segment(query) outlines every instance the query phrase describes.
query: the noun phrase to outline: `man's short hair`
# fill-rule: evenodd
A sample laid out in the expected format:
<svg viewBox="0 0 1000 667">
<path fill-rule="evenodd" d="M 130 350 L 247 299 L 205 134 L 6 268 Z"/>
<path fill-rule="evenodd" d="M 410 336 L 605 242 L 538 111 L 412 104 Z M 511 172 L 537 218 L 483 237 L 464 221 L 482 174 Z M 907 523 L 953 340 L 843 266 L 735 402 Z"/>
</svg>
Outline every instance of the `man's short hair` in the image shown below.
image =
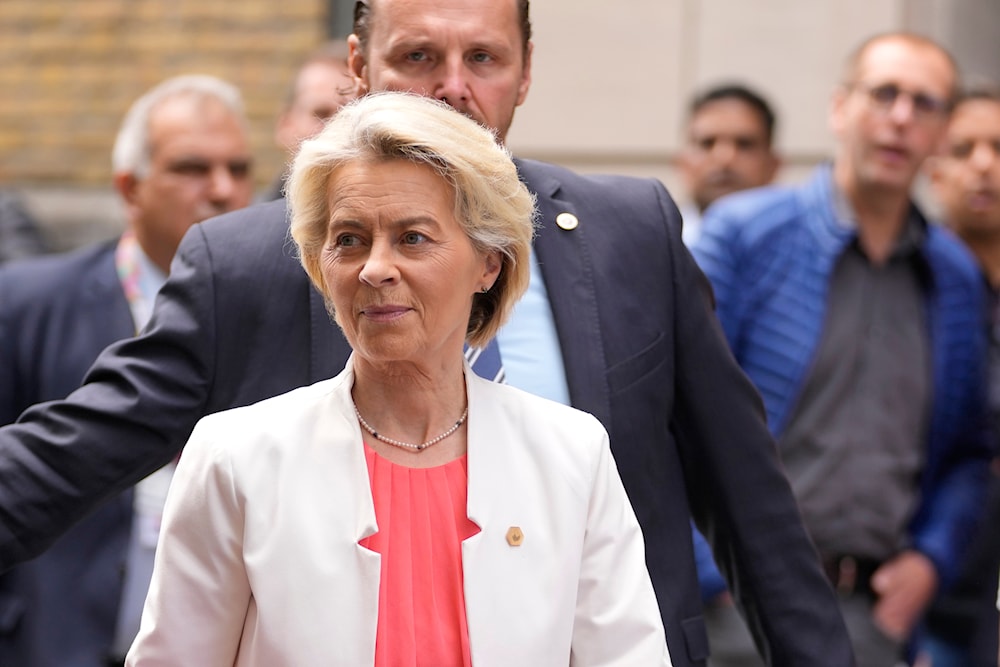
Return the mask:
<svg viewBox="0 0 1000 667">
<path fill-rule="evenodd" d="M 960 92 L 954 103 L 953 107 L 957 108 L 964 103 L 975 101 L 986 101 L 1000 104 L 1000 86 L 993 83 L 979 83 Z"/>
<path fill-rule="evenodd" d="M 717 101 L 730 100 L 736 100 L 742 102 L 755 111 L 764 125 L 767 145 L 772 144 L 777 122 L 776 115 L 773 109 L 766 99 L 758 92 L 743 84 L 735 83 L 729 83 L 711 87 L 699 93 L 690 104 L 688 118 L 690 122 L 703 108 Z"/>
<path fill-rule="evenodd" d="M 150 90 L 135 101 L 125 115 L 116 138 L 112 153 L 112 165 L 114 173 L 130 173 L 140 178 L 147 174 L 152 159 L 149 135 L 149 121 L 154 111 L 165 101 L 174 97 L 189 96 L 199 99 L 210 99 L 218 101 L 246 126 L 246 120 L 242 95 L 235 86 L 214 76 L 189 74 L 169 78 Z"/>
</svg>

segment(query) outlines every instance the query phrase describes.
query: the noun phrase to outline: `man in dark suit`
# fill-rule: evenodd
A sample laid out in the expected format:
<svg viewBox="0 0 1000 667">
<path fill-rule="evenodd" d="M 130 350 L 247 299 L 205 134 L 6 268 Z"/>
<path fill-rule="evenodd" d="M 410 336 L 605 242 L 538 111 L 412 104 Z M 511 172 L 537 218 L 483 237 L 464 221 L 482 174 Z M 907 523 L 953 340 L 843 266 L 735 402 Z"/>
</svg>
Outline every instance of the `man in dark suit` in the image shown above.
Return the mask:
<svg viewBox="0 0 1000 667">
<path fill-rule="evenodd" d="M 233 86 L 213 77 L 183 76 L 166 80 L 136 101 L 123 121 L 114 147 L 114 184 L 126 207 L 127 227 L 121 238 L 70 253 L 6 265 L 0 273 L 0 424 L 12 423 L 24 408 L 41 401 L 62 398 L 78 387 L 88 368 L 107 345 L 135 334 L 147 321 L 155 293 L 166 277 L 170 261 L 187 228 L 203 219 L 248 205 L 252 193 L 248 134 L 240 94 Z M 78 524 L 40 556 L 0 575 L 0 665 L 27 667 L 103 667 L 122 658 L 135 635 L 149 579 L 162 504 L 172 467 L 168 465 L 111 500 Z"/>
<path fill-rule="evenodd" d="M 853 659 L 832 591 L 821 573 L 764 422 L 759 398 L 732 358 L 710 307 L 706 283 L 680 240 L 680 214 L 659 182 L 615 177 L 582 177 L 555 166 L 519 160 L 521 176 L 538 198 L 540 230 L 536 240 L 533 284 L 515 314 L 499 343 L 512 383 L 557 396 L 596 415 L 609 430 L 617 464 L 645 535 L 649 570 L 656 589 L 674 666 L 704 665 L 707 643 L 692 552 L 689 519 L 692 515 L 708 537 L 769 661 L 775 665 L 851 665 Z M 18 424 L 0 430 L 0 568 L 36 551 L 98 501 L 173 458 L 200 415 L 255 401 L 335 374 L 350 351 L 296 261 L 288 236 L 284 202 L 273 202 L 196 226 L 185 238 L 145 335 L 110 347 L 89 374 L 86 384 L 65 401 L 27 411 Z M 525 0 L 382 0 L 357 6 L 351 65 L 362 91 L 403 88 L 434 96 L 506 136 L 515 108 L 524 101 L 530 84 L 531 50 L 528 4 Z"/>
</svg>

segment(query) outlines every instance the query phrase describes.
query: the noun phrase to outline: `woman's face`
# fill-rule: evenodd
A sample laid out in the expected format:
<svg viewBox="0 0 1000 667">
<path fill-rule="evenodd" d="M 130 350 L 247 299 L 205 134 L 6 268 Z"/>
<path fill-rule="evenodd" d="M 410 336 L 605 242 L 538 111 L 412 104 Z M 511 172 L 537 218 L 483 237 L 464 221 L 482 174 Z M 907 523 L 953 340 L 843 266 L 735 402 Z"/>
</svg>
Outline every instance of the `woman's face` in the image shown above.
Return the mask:
<svg viewBox="0 0 1000 667">
<path fill-rule="evenodd" d="M 357 355 L 371 362 L 411 361 L 430 365 L 460 351 L 465 338 L 474 293 L 495 282 L 500 265 L 498 252 L 478 253 L 455 216 L 453 187 L 429 167 L 402 160 L 380 162 L 362 161 L 338 167 L 331 175 L 327 193 L 330 211 L 326 242 L 320 258 L 321 269 L 337 321 Z"/>
</svg>

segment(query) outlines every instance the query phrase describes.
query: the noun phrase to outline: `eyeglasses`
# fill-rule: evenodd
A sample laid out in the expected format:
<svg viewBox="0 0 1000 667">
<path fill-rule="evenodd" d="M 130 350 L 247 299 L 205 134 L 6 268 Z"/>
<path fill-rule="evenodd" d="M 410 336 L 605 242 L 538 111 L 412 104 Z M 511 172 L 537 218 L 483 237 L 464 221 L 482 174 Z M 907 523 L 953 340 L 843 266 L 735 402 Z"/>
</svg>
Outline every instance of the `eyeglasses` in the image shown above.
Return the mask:
<svg viewBox="0 0 1000 667">
<path fill-rule="evenodd" d="M 907 91 L 892 83 L 875 86 L 869 86 L 859 83 L 850 86 L 865 92 L 874 108 L 882 112 L 888 113 L 895 105 L 897 101 L 901 96 L 909 99 L 914 117 L 921 119 L 932 119 L 943 118 L 951 111 L 951 100 L 944 99 L 922 92 Z"/>
</svg>

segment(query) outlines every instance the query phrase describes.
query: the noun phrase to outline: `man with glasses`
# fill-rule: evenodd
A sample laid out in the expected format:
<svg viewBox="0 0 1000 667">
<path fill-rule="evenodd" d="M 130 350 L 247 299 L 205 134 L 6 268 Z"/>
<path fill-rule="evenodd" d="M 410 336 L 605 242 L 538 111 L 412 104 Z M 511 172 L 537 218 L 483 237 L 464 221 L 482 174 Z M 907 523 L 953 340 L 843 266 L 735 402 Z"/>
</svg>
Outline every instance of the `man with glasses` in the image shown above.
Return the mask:
<svg viewBox="0 0 1000 667">
<path fill-rule="evenodd" d="M 950 583 L 982 507 L 990 450 L 986 433 L 986 329 L 983 285 L 973 260 L 957 240 L 926 221 L 909 196 L 918 169 L 943 138 L 958 81 L 954 61 L 938 44 L 918 36 L 896 33 L 872 37 L 853 52 L 832 102 L 830 121 L 838 143 L 834 158 L 802 186 L 736 194 L 709 210 L 693 253 L 715 288 L 717 311 L 736 358 L 762 393 L 772 430 L 807 526 L 836 590 L 860 666 L 889 667 L 897 663 L 904 644 L 937 590 Z M 714 665 L 753 664 L 748 656 L 712 659 Z M 710 617 L 710 640 L 719 644 L 718 624 Z"/>
</svg>

